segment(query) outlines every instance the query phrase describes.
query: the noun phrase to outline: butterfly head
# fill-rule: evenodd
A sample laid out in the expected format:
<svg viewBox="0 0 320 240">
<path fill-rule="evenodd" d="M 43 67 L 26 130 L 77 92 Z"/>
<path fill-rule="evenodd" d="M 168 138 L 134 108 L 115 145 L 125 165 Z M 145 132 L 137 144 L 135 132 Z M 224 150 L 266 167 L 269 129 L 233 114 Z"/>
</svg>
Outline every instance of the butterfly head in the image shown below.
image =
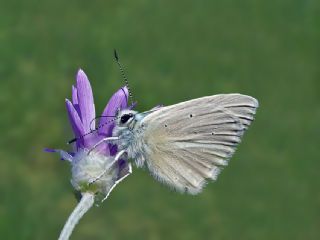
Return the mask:
<svg viewBox="0 0 320 240">
<path fill-rule="evenodd" d="M 133 125 L 134 125 L 135 119 L 135 115 L 136 117 L 137 112 L 132 110 L 122 110 L 117 113 L 116 121 L 116 125 L 120 127 L 129 127 Z"/>
</svg>

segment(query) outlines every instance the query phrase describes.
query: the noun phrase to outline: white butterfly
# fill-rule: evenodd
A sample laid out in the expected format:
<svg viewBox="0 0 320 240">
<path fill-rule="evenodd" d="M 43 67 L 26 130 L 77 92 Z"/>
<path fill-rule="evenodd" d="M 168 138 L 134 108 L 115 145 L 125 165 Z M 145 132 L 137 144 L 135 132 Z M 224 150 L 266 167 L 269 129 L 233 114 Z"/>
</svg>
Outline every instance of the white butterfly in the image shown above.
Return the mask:
<svg viewBox="0 0 320 240">
<path fill-rule="evenodd" d="M 154 109 L 141 113 L 131 110 L 123 110 L 118 113 L 116 124 L 112 137 L 103 139 L 103 141 L 115 141 L 118 146 L 118 153 L 115 159 L 119 159 L 125 153 L 129 159 L 133 159 L 138 167 L 146 166 L 154 177 L 158 180 L 181 192 L 196 194 L 200 193 L 208 179 L 216 180 L 222 168 L 227 165 L 230 158 L 233 154 L 244 132 L 253 120 L 259 102 L 254 97 L 238 94 L 221 94 L 196 99 L 169 106 Z"/>
</svg>

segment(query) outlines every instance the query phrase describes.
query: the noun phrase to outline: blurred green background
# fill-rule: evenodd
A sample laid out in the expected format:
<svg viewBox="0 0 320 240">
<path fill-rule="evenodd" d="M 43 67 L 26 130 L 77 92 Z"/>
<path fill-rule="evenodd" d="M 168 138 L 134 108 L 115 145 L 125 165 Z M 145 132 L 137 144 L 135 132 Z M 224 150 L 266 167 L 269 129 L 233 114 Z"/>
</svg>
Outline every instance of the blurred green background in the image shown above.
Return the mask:
<svg viewBox="0 0 320 240">
<path fill-rule="evenodd" d="M 75 229 L 72 239 L 266 239 L 320 239 L 320 155 L 318 151 L 320 136 L 320 2 L 315 0 L 284 0 L 260 1 L 256 0 L 178 1 L 117 0 L 103 1 L 74 1 L 0 0 L 0 133 L 0 239 L 57 239 L 64 223 L 76 204 L 70 182 L 70 167 L 57 156 L 42 152 L 44 147 L 67 148 L 66 143 L 72 136 L 64 105 L 64 98 L 69 97 L 77 68 L 82 67 L 90 78 L 95 96 L 97 112 L 100 113 L 111 94 L 124 84 L 113 58 L 113 49 L 117 48 L 128 77 L 140 111 L 147 110 L 160 103 L 167 105 L 190 99 L 212 94 L 238 92 L 256 97 L 261 102 L 256 118 L 226 170 L 221 174 L 217 182 L 208 184 L 203 193 L 197 196 L 180 195 L 157 183 L 145 170 L 134 169 L 134 173 L 116 188 L 107 202 L 89 212 Z"/>
</svg>

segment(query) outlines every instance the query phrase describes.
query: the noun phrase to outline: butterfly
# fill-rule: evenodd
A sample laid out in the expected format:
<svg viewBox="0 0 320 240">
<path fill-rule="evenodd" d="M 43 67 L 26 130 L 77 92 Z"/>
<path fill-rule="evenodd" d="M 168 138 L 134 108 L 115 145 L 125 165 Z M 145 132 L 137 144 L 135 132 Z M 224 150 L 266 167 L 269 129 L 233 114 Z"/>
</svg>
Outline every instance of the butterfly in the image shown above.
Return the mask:
<svg viewBox="0 0 320 240">
<path fill-rule="evenodd" d="M 253 120 L 258 106 L 258 101 L 250 96 L 239 94 L 219 94 L 195 99 L 169 106 L 155 108 L 145 112 L 139 112 L 126 109 L 118 112 L 112 137 L 104 139 L 115 141 L 118 147 L 118 155 L 114 158 L 119 160 L 120 156 L 126 155 L 128 159 L 133 159 L 137 167 L 146 166 L 154 178 L 176 190 L 194 195 L 200 193 L 208 180 L 216 180 L 220 172 L 228 163 L 244 133 Z"/>
<path fill-rule="evenodd" d="M 191 100 L 168 106 L 154 108 L 140 113 L 130 109 L 119 110 L 113 120 L 115 124 L 111 137 L 107 137 L 98 142 L 89 152 L 93 151 L 101 142 L 108 141 L 117 145 L 118 150 L 113 162 L 117 162 L 120 158 L 133 159 L 137 167 L 147 167 L 153 177 L 159 181 L 178 191 L 195 195 L 201 192 L 208 180 L 216 180 L 222 169 L 227 165 L 243 135 L 253 120 L 259 104 L 257 100 L 250 96 L 235 93 L 213 95 Z M 117 52 L 115 51 L 115 58 L 119 66 L 129 91 L 132 103 L 132 98 L 127 79 L 118 58 Z M 101 174 L 90 182 L 95 182 L 107 172 L 106 168 Z M 127 177 L 133 171 L 129 162 L 129 171 L 123 178 Z"/>
</svg>

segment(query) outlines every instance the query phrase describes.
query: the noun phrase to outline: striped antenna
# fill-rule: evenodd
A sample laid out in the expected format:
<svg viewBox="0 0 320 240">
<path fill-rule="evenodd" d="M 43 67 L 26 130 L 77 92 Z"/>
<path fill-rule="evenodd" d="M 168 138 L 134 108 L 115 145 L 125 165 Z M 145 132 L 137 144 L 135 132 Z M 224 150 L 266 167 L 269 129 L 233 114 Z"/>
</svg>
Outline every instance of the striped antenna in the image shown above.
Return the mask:
<svg viewBox="0 0 320 240">
<path fill-rule="evenodd" d="M 132 94 L 130 89 L 128 80 L 125 74 L 121 64 L 119 60 L 119 57 L 117 52 L 114 48 L 114 56 L 117 63 L 119 67 L 121 73 L 124 79 L 125 83 L 126 87 L 127 85 L 128 90 L 131 103 L 132 104 L 134 103 Z"/>
<path fill-rule="evenodd" d="M 98 131 L 99 129 L 108 124 L 111 123 L 119 118 L 119 117 L 117 118 L 113 118 L 112 120 L 108 121 L 103 124 L 100 125 L 94 129 L 88 132 L 77 138 L 78 137 L 71 139 L 71 140 L 67 142 L 67 144 L 71 144 L 77 141 L 77 140 L 82 138 L 82 139 L 86 136 L 93 133 L 94 132 Z"/>
<path fill-rule="evenodd" d="M 92 128 L 92 123 L 98 119 L 102 118 L 106 118 L 110 117 L 114 118 L 117 116 L 109 116 L 105 115 L 102 115 L 98 116 L 91 120 L 89 125 L 90 127 L 90 131 L 91 131 L 95 130 Z"/>
</svg>

